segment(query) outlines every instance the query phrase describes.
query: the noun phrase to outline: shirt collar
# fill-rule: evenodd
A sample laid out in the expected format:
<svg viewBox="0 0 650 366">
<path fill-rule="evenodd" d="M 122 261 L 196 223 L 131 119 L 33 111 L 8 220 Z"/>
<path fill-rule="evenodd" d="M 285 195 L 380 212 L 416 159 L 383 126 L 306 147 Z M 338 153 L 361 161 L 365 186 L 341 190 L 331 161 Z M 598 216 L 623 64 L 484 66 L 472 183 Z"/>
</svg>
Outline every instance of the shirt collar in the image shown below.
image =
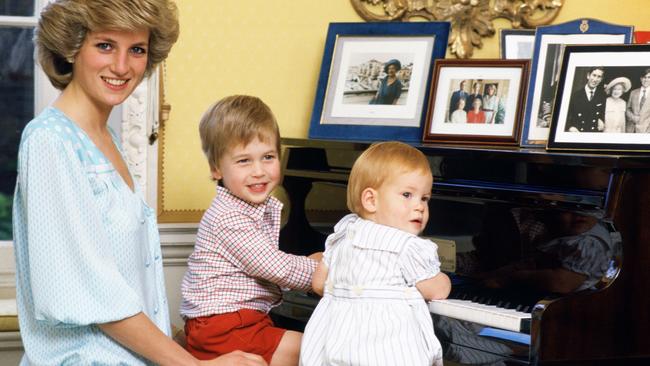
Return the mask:
<svg viewBox="0 0 650 366">
<path fill-rule="evenodd" d="M 246 215 L 251 217 L 255 220 L 259 220 L 263 219 L 265 215 L 269 215 L 282 209 L 283 205 L 277 198 L 270 196 L 263 202 L 259 204 L 252 204 L 236 196 L 228 189 L 221 186 L 217 186 L 217 196 L 225 203 L 233 206 L 237 208 Z"/>
</svg>

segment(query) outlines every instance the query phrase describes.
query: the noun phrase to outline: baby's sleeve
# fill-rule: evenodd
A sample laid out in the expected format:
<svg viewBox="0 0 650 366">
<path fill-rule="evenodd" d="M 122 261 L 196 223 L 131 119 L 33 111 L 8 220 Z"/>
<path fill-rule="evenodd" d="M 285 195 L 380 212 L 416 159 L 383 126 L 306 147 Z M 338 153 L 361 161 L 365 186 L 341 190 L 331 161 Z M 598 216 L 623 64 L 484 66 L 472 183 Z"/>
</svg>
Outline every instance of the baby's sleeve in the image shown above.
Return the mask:
<svg viewBox="0 0 650 366">
<path fill-rule="evenodd" d="M 341 219 L 334 227 L 334 233 L 330 234 L 327 238 L 325 244 L 325 249 L 322 260 L 324 264 L 328 267 L 330 267 L 330 263 L 333 252 L 336 246 L 346 235 L 348 226 L 356 221 L 359 217 L 355 214 L 348 214 Z"/>
<path fill-rule="evenodd" d="M 440 272 L 440 263 L 437 252 L 437 245 L 429 240 L 418 238 L 413 238 L 408 241 L 406 246 L 400 255 L 399 262 L 403 277 L 408 285 L 412 286 L 421 281 L 426 280 L 435 276 Z"/>
</svg>

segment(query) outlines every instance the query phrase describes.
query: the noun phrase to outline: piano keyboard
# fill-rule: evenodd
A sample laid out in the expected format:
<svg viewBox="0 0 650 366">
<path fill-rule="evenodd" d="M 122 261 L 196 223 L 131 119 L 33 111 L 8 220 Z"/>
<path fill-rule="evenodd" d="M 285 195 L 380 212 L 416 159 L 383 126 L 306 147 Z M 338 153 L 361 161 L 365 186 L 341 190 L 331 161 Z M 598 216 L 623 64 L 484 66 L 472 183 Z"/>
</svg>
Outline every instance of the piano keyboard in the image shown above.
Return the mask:
<svg viewBox="0 0 650 366">
<path fill-rule="evenodd" d="M 511 309 L 502 308 L 492 305 L 486 305 L 466 300 L 454 299 L 448 299 L 446 300 L 434 300 L 429 303 L 429 309 L 431 313 L 452 318 L 473 322 L 491 327 L 503 329 L 518 332 L 530 333 L 530 326 L 531 314 Z"/>
</svg>

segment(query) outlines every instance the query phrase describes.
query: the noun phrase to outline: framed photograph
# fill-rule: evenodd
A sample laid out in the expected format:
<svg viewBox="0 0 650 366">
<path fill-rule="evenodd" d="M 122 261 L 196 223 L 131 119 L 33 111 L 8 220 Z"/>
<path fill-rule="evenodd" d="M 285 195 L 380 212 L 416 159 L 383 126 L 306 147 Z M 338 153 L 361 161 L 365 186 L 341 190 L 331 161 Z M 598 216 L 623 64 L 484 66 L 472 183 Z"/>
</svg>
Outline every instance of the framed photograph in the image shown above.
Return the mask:
<svg viewBox="0 0 650 366">
<path fill-rule="evenodd" d="M 533 55 L 533 50 L 535 38 L 535 29 L 500 29 L 500 49 L 501 59 L 531 59 Z"/>
<path fill-rule="evenodd" d="M 606 23 L 592 19 L 581 19 L 561 24 L 541 27 L 537 28 L 535 36 L 534 54 L 531 62 L 531 71 L 528 94 L 522 133 L 521 145 L 529 147 L 544 147 L 548 137 L 550 124 L 561 65 L 563 46 L 569 44 L 627 44 L 631 42 L 633 30 L 633 26 L 623 26 Z"/>
<path fill-rule="evenodd" d="M 477 144 L 510 145 L 518 146 L 519 141 L 519 130 L 526 90 L 529 60 L 436 60 L 434 68 L 434 78 L 432 83 L 425 129 L 423 136 L 424 142 L 462 143 Z"/>
<path fill-rule="evenodd" d="M 563 65 L 560 77 L 547 147 L 549 149 L 605 151 L 650 151 L 650 43 L 636 45 L 609 45 L 565 46 L 563 58 Z"/>
<path fill-rule="evenodd" d="M 373 22 L 369 23 L 331 23 L 329 26 L 310 125 L 309 138 L 368 141 L 385 140 L 420 141 L 425 111 L 424 106 L 427 100 L 433 60 L 445 56 L 450 24 L 446 22 Z"/>
</svg>

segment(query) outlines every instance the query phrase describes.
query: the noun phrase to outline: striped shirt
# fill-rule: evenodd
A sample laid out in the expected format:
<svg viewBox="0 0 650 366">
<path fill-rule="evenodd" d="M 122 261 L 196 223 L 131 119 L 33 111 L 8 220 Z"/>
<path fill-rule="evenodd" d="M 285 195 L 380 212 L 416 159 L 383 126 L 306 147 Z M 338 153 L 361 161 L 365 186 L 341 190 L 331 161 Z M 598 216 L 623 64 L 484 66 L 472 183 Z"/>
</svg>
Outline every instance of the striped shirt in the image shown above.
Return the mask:
<svg viewBox="0 0 650 366">
<path fill-rule="evenodd" d="M 431 315 L 424 299 L 415 286 L 419 282 L 440 274 L 440 264 L 435 243 L 404 231 L 363 219 L 354 214 L 348 214 L 337 223 L 332 234 L 327 239 L 323 262 L 329 268 L 323 296 L 306 325 L 301 345 L 300 366 L 338 365 L 409 366 L 442 366 L 442 348 L 435 335 Z"/>
<path fill-rule="evenodd" d="M 181 288 L 182 296 L 181 315 L 186 318 L 193 318 L 237 311 L 244 308 L 262 311 L 267 313 L 275 306 L 280 304 L 282 296 L 281 287 L 305 291 L 311 289 L 311 279 L 317 262 L 306 257 L 288 254 L 279 250 L 279 235 L 282 204 L 275 197 L 269 197 L 263 204 L 253 205 L 242 200 L 223 187 L 217 187 L 217 193 L 211 205 L 204 215 L 199 226 L 194 250 L 188 260 L 188 269 L 184 277 Z"/>
</svg>

